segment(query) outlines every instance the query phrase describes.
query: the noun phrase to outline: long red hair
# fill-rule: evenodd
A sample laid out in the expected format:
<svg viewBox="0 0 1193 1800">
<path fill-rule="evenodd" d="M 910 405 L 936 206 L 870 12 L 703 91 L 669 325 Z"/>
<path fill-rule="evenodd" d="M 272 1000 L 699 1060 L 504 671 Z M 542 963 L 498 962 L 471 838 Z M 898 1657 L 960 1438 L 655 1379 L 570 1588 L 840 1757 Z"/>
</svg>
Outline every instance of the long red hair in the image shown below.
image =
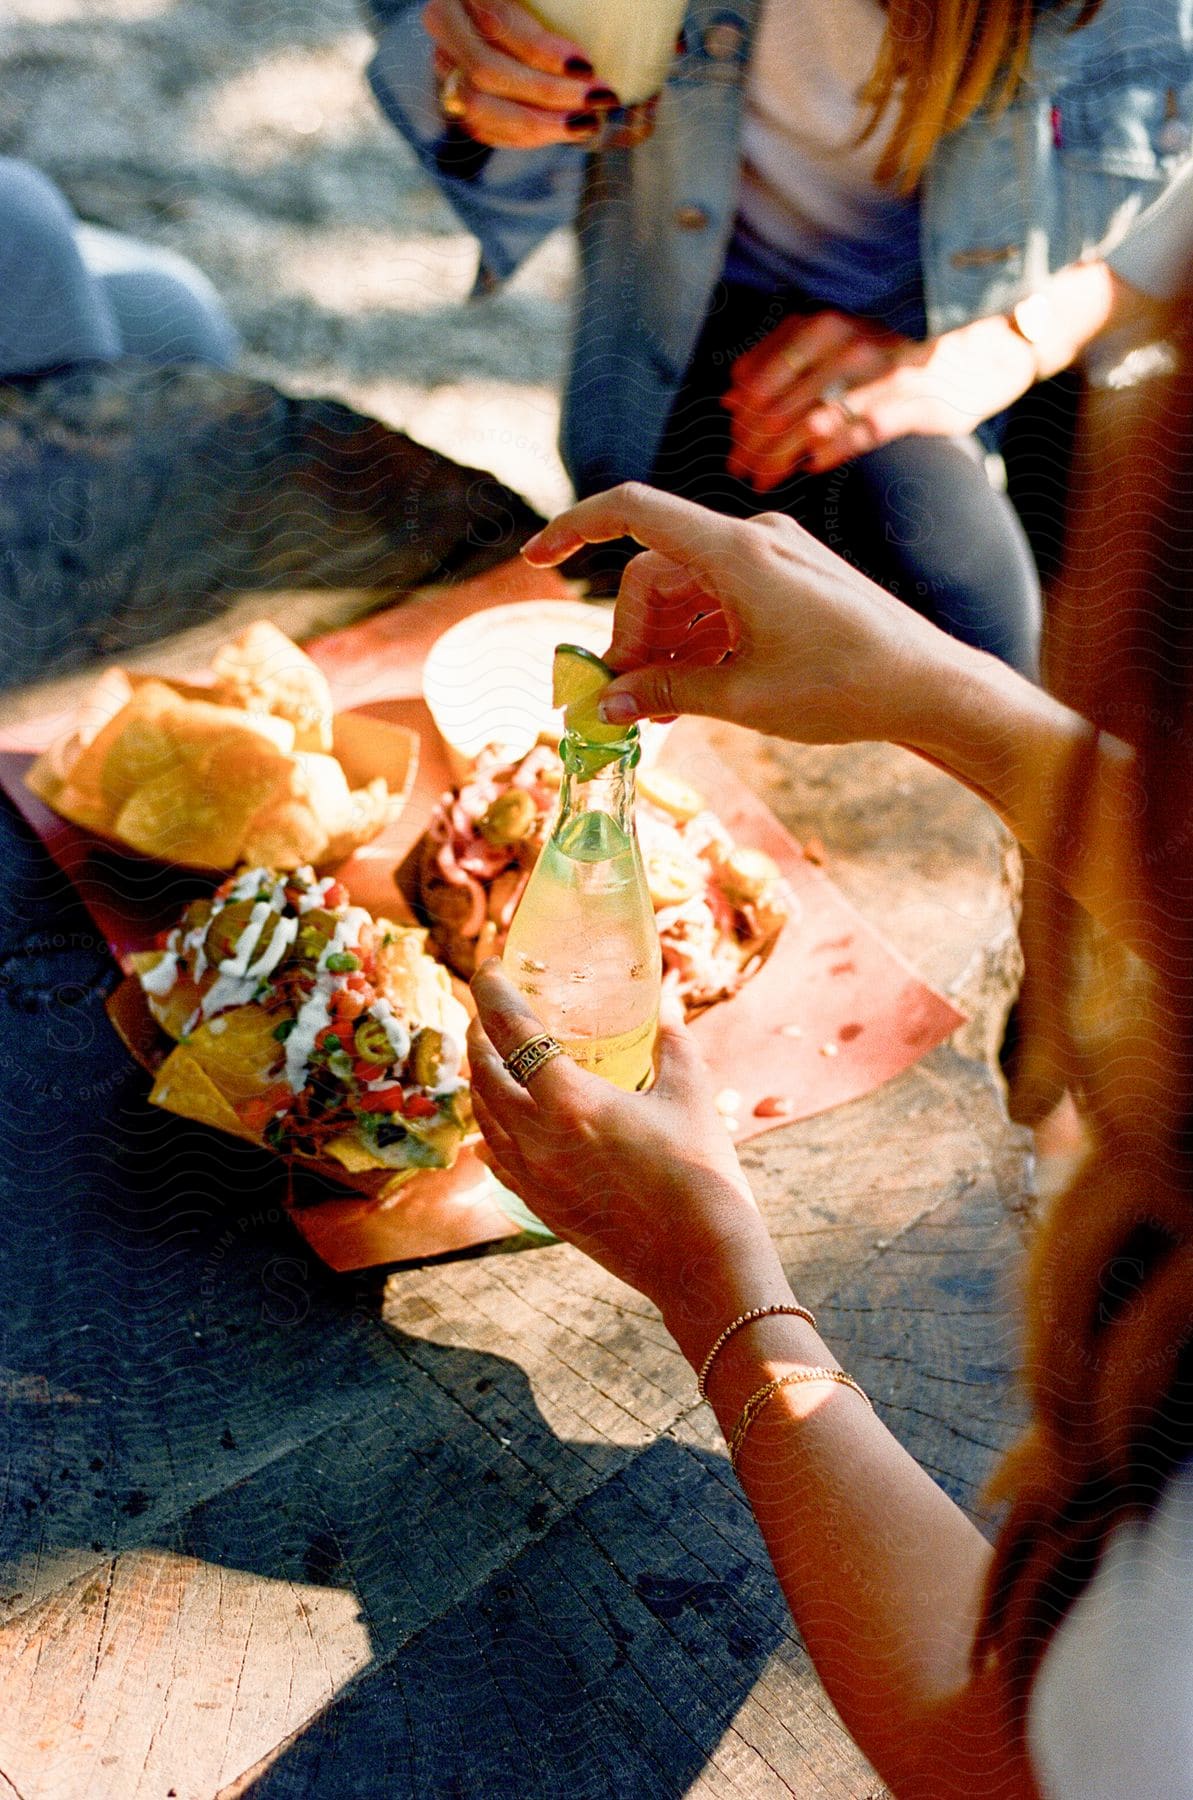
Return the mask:
<svg viewBox="0 0 1193 1800">
<path fill-rule="evenodd" d="M 1173 1469 L 1193 1454 L 1193 366 L 1186 318 L 1178 324 L 1179 369 L 1149 391 L 1103 398 L 1085 441 L 1085 494 L 1074 515 L 1066 572 L 1050 629 L 1050 685 L 1097 726 L 1132 746 L 1137 760 L 1133 815 L 1122 827 L 1134 837 L 1135 890 L 1122 901 L 1146 956 L 1137 959 L 1095 932 L 1074 908 L 1054 897 L 1046 942 L 1054 1037 L 1068 1050 L 1067 1076 L 1088 1119 L 1091 1149 L 1077 1177 L 1053 1204 L 1036 1235 L 1028 1273 L 1026 1364 L 1034 1423 L 1000 1475 L 999 1486 L 1013 1504 L 999 1542 L 978 1651 L 1001 1653 L 1021 1702 L 1056 1623 L 1089 1579 L 1116 1522 L 1150 1507 Z M 1091 758 L 1079 759 L 1057 818 L 1052 865 L 1071 863 L 1088 813 Z"/>
<path fill-rule="evenodd" d="M 1040 10 L 1039 0 L 883 0 L 889 22 L 879 60 L 863 96 L 871 114 L 864 136 L 873 131 L 893 103 L 897 109 L 893 128 L 877 166 L 878 178 L 909 191 L 916 186 L 941 138 L 967 121 L 982 107 L 1003 108 L 1014 96 L 1028 67 L 1033 30 Z M 1103 0 L 1070 0 L 1074 29 L 1078 29 L 1097 13 Z"/>
</svg>

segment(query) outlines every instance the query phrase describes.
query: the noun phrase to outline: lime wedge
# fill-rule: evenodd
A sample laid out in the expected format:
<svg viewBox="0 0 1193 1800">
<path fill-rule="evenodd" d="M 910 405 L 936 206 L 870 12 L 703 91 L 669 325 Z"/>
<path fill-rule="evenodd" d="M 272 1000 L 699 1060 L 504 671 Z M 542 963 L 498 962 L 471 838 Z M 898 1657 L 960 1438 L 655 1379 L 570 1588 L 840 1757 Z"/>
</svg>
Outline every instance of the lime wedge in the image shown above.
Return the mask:
<svg viewBox="0 0 1193 1800">
<path fill-rule="evenodd" d="M 615 672 L 601 659 L 586 649 L 575 645 L 561 644 L 555 648 L 553 667 L 553 705 L 564 710 L 565 729 L 590 744 L 610 744 L 624 741 L 627 735 L 627 726 L 607 724 L 601 720 L 597 711 L 597 702 L 602 692 L 615 677 Z"/>
</svg>

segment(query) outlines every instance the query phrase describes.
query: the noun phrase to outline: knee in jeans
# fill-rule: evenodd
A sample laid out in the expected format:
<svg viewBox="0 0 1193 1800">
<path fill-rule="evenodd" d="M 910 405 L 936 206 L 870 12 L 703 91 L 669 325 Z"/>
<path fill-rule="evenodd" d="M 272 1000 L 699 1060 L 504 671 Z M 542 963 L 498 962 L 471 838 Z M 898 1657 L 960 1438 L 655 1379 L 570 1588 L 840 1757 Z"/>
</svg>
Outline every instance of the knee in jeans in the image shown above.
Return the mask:
<svg viewBox="0 0 1193 1800">
<path fill-rule="evenodd" d="M 21 259 L 25 264 L 43 262 L 57 251 L 73 257 L 75 220 L 65 198 L 50 179 L 32 166 L 14 159 L 0 158 L 0 242 L 19 250 Z"/>
</svg>

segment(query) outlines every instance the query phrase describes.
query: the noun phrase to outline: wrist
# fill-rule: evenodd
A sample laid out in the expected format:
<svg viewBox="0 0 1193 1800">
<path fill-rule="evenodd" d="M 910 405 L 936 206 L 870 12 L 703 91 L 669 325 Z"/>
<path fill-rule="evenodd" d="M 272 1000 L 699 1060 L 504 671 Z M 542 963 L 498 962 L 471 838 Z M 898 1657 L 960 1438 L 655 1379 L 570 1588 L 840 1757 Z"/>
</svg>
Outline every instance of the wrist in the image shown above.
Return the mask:
<svg viewBox="0 0 1193 1800">
<path fill-rule="evenodd" d="M 1035 364 L 1034 381 L 1050 379 L 1075 362 L 1096 335 L 1109 323 L 1116 309 L 1116 281 L 1105 262 L 1096 261 L 1072 265 L 1058 272 L 1044 287 L 1018 300 L 1003 317 L 1008 328 L 1031 352 Z"/>
<path fill-rule="evenodd" d="M 720 1234 L 705 1246 L 690 1246 L 683 1258 L 672 1265 L 665 1288 L 654 1297 L 667 1329 L 694 1370 L 698 1371 L 718 1335 L 733 1319 L 758 1307 L 795 1304 L 795 1298 L 773 1244 L 759 1215 L 732 1233 Z"/>
<path fill-rule="evenodd" d="M 950 640 L 947 657 L 940 663 L 946 678 L 924 686 L 922 702 L 902 743 L 970 788 L 994 809 L 1026 849 L 1037 852 L 1059 778 L 1090 729 L 1086 721 L 1042 689 L 991 656 Z"/>
<path fill-rule="evenodd" d="M 796 1368 L 837 1366 L 815 1326 L 795 1313 L 775 1313 L 753 1319 L 734 1332 L 718 1353 L 706 1377 L 704 1398 L 711 1404 L 727 1435 L 746 1399 L 762 1384 L 786 1371 Z"/>
</svg>

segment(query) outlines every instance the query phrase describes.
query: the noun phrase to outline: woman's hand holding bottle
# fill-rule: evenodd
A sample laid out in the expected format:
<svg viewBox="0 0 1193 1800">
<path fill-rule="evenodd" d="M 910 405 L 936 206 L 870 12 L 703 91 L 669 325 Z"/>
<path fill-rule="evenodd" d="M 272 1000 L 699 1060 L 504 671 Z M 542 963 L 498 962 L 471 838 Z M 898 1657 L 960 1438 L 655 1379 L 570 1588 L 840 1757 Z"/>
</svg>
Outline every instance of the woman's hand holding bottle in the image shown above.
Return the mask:
<svg viewBox="0 0 1193 1800">
<path fill-rule="evenodd" d="M 543 1029 L 539 1020 L 494 959 L 479 970 L 471 986 L 479 1010 L 467 1038 L 473 1101 L 490 1167 L 548 1226 L 656 1303 L 680 1345 L 699 1361 L 708 1347 L 709 1320 L 724 1322 L 746 1307 L 785 1301 L 791 1296 L 782 1268 L 715 1106 L 700 1055 L 683 1025 L 678 1003 L 665 999 L 661 1020 L 656 1081 L 648 1092 L 629 1094 L 563 1056 L 544 1064 L 524 1089 L 506 1071 L 503 1059 Z"/>
</svg>

